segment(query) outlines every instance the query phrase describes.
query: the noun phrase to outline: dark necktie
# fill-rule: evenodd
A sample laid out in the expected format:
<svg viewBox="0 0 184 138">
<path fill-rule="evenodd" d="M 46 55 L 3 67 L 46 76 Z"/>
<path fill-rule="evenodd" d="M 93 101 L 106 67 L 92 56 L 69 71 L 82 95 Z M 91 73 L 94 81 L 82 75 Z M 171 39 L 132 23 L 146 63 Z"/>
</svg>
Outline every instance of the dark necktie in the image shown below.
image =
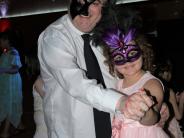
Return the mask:
<svg viewBox="0 0 184 138">
<path fill-rule="evenodd" d="M 98 83 L 100 83 L 102 84 L 104 88 L 106 88 L 102 74 L 96 57 L 92 50 L 92 49 L 89 42 L 90 42 L 90 35 L 88 34 L 83 34 L 82 37 L 84 41 L 84 54 L 87 71 L 87 77 L 90 79 L 96 79 Z M 102 111 L 96 110 L 98 109 L 93 108 L 94 116 L 95 128 L 96 134 L 96 138 L 111 138 L 111 131 L 110 114 Z"/>
</svg>

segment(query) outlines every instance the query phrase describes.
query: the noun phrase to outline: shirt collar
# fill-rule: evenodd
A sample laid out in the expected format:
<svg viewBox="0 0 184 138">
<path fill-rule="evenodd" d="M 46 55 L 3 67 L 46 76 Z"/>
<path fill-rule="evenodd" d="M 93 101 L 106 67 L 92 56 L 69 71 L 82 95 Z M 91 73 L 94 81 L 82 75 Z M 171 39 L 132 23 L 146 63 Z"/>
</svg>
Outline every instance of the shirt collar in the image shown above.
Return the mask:
<svg viewBox="0 0 184 138">
<path fill-rule="evenodd" d="M 67 21 L 70 28 L 75 32 L 80 35 L 84 34 L 84 32 L 83 32 L 78 29 L 73 25 L 72 20 L 68 14 L 68 16 Z"/>
</svg>

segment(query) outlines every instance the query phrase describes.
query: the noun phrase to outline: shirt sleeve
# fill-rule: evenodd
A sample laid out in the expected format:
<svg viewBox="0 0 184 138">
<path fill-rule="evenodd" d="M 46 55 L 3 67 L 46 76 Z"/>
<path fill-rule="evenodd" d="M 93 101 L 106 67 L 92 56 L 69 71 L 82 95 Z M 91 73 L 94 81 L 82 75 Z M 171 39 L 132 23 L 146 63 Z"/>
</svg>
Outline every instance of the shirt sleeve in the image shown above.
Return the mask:
<svg viewBox="0 0 184 138">
<path fill-rule="evenodd" d="M 41 34 L 43 35 L 39 38 L 40 58 L 41 63 L 41 67 L 44 71 L 46 69 L 48 72 L 64 90 L 66 92 L 74 98 L 82 102 L 92 106 L 100 110 L 108 112 L 115 112 L 116 106 L 118 101 L 122 95 L 114 90 L 115 89 L 104 89 L 99 83 L 98 85 L 96 80 L 91 80 L 86 77 L 86 73 L 84 69 L 80 68 L 78 64 L 77 63 L 77 56 L 75 50 L 71 47 L 72 43 L 67 36 L 63 34 L 58 31 L 58 32 L 54 33 L 50 32 L 49 35 Z"/>
</svg>

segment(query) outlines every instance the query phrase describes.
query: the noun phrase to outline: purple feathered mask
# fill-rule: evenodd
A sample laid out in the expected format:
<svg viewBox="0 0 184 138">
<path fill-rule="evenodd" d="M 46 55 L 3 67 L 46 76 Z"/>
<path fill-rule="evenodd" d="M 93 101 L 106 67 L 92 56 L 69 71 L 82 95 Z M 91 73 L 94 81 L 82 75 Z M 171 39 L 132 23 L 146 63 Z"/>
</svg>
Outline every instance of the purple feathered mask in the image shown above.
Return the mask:
<svg viewBox="0 0 184 138">
<path fill-rule="evenodd" d="M 136 44 L 129 43 L 135 38 L 135 29 L 131 29 L 125 34 L 123 34 L 121 30 L 117 28 L 115 29 L 108 30 L 105 34 L 104 33 L 103 40 L 110 49 L 113 62 L 116 65 L 122 65 L 128 62 L 133 62 L 137 60 L 141 55 L 141 51 L 140 47 Z"/>
</svg>

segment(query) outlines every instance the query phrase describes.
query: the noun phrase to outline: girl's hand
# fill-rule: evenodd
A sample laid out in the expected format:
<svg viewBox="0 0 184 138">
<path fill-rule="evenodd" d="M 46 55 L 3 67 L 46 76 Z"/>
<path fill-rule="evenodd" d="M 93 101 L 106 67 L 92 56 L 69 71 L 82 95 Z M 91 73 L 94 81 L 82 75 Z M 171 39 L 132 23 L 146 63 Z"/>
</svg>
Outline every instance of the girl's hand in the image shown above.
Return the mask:
<svg viewBox="0 0 184 138">
<path fill-rule="evenodd" d="M 161 107 L 160 114 L 161 118 L 160 116 L 160 122 L 159 120 L 158 125 L 162 127 L 163 128 L 165 124 L 165 123 L 168 119 L 170 115 L 169 110 L 169 109 L 166 103 L 163 103 Z"/>
<path fill-rule="evenodd" d="M 176 94 L 176 98 L 177 104 L 179 102 L 180 98 L 180 92 L 177 92 Z"/>
<path fill-rule="evenodd" d="M 184 101 L 184 91 L 182 91 L 179 96 L 180 98 L 179 99 L 180 101 Z"/>
</svg>

